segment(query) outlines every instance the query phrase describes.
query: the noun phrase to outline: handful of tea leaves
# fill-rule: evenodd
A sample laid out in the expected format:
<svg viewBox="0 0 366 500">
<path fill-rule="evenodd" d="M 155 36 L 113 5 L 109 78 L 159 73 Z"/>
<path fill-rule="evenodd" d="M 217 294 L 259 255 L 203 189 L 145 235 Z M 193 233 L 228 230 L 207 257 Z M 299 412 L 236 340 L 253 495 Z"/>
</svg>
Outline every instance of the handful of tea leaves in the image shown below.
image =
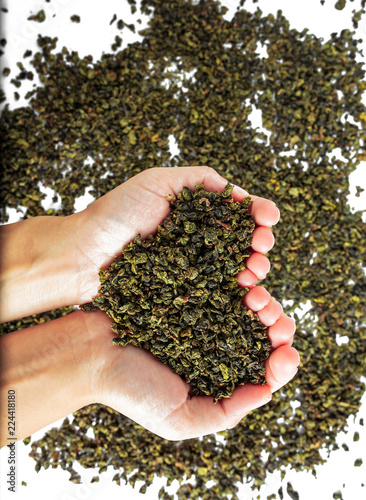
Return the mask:
<svg viewBox="0 0 366 500">
<path fill-rule="evenodd" d="M 222 397 L 230 397 L 235 387 L 246 383 L 265 384 L 265 372 L 264 361 L 268 358 L 271 344 L 267 337 L 267 330 L 254 313 L 242 304 L 242 298 L 247 291 L 238 286 L 237 273 L 246 268 L 245 261 L 251 252 L 252 235 L 255 225 L 252 215 L 247 212 L 252 200 L 248 197 L 241 202 L 234 202 L 231 194 L 233 186 L 228 184 L 222 193 L 207 191 L 203 185 L 196 185 L 194 191 L 186 187 L 171 203 L 171 212 L 158 227 L 157 233 L 143 240 L 137 235 L 107 269 L 100 269 L 101 288 L 92 303 L 81 306 L 83 310 L 100 309 L 113 319 L 112 329 L 119 336 L 113 340 L 114 344 L 125 346 L 129 344 L 148 350 L 191 385 L 193 395 L 212 395 L 215 402 Z"/>
</svg>

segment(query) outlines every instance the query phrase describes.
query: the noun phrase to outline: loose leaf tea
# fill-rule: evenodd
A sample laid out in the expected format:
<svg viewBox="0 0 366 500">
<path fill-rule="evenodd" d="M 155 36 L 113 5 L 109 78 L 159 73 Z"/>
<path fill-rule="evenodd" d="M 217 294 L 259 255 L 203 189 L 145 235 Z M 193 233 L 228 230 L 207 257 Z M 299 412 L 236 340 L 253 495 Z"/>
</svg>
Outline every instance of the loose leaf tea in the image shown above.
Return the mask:
<svg viewBox="0 0 366 500">
<path fill-rule="evenodd" d="M 45 21 L 46 17 L 44 10 L 42 8 L 37 14 L 29 16 L 27 19 L 31 21 L 39 22 L 40 23 Z"/>
<path fill-rule="evenodd" d="M 271 404 L 249 414 L 235 429 L 176 444 L 159 438 L 112 409 L 91 404 L 29 445 L 38 470 L 56 466 L 68 471 L 73 482 L 85 481 L 73 466 L 115 468 L 114 482 L 134 485 L 138 480 L 147 488 L 156 476 L 165 477 L 176 499 L 237 500 L 240 481 L 259 489 L 270 473 L 288 468 L 316 473 L 316 465 L 326 462 L 325 456 L 340 447 L 336 436 L 346 429 L 350 415 L 357 415 L 365 389 L 366 357 L 366 280 L 363 268 L 366 264 L 365 225 L 360 212 L 353 212 L 348 204 L 349 176 L 365 159 L 366 110 L 362 100 L 366 87 L 360 39 L 347 28 L 323 40 L 309 31 L 293 29 L 281 10 L 275 15 L 247 11 L 243 1 L 230 20 L 218 1 L 142 0 L 137 13 L 149 16 L 149 25 L 140 33 L 143 39 L 111 54 L 108 39 L 101 59 L 81 55 L 69 48 L 57 46 L 56 39 L 40 36 L 38 50 L 23 62 L 27 73 L 30 66 L 42 83 L 28 93 L 29 105 L 12 109 L 5 105 L 0 120 L 2 179 L 0 194 L 3 204 L 0 220 L 7 221 L 6 207 L 23 207 L 24 218 L 40 215 L 67 215 L 74 212 L 75 200 L 87 191 L 97 198 L 145 168 L 208 164 L 234 184 L 242 185 L 248 192 L 274 200 L 281 211 L 281 219 L 275 230 L 276 244 L 271 253 L 271 270 L 264 285 L 278 301 L 286 300 L 284 311 L 294 315 L 298 325 L 294 344 L 302 359 L 300 375 L 274 394 Z M 39 186 L 52 188 L 62 207 L 45 211 L 42 206 L 45 195 Z M 31 325 L 38 317 L 1 325 L 3 333 Z M 262 115 L 262 128 L 254 128 L 251 121 L 252 112 Z M 20 84 L 25 73 L 20 69 L 19 79 L 12 68 L 11 78 Z M 273 491 L 277 499 L 286 495 L 286 480 L 282 489 Z M 357 0 L 351 3 L 359 12 L 366 2 Z M 309 312 L 300 318 L 296 314 L 305 304 Z M 163 487 L 158 498 L 173 498 Z M 176 142 L 177 153 L 170 153 L 169 142 Z M 115 20 L 124 18 L 125 2 Z M 135 0 L 129 0 L 132 12 L 137 9 Z M 116 35 L 124 38 L 115 21 Z M 133 30 L 121 21 L 120 29 Z M 326 4 L 335 5 L 337 0 L 326 0 Z"/>
<path fill-rule="evenodd" d="M 269 356 L 271 343 L 267 337 L 267 329 L 253 312 L 243 305 L 242 299 L 247 291 L 238 286 L 237 273 L 246 268 L 245 261 L 251 252 L 252 233 L 255 228 L 253 217 L 248 211 L 251 201 L 247 196 L 242 203 L 234 201 L 231 195 L 233 186 L 228 183 L 223 193 L 207 191 L 203 185 L 196 185 L 194 192 L 186 186 L 171 203 L 171 212 L 158 227 L 157 233 L 143 240 L 137 235 L 107 269 L 100 269 L 101 289 L 91 303 L 81 309 L 99 308 L 114 320 L 111 327 L 117 334 L 114 344 L 124 346 L 130 344 L 148 350 L 191 385 L 191 395 L 212 395 L 216 403 L 221 397 L 230 397 L 235 387 L 244 383 L 265 384 L 265 371 L 264 362 Z"/>
</svg>

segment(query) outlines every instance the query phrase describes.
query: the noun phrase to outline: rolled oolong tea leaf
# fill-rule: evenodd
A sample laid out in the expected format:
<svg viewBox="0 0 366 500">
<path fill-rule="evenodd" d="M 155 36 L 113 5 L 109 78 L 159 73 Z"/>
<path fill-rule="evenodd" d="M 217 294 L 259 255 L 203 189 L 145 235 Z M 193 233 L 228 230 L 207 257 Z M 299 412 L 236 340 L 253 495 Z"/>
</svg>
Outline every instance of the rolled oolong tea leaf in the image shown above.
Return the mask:
<svg viewBox="0 0 366 500">
<path fill-rule="evenodd" d="M 42 8 L 37 14 L 29 16 L 27 19 L 28 20 L 38 22 L 40 23 L 45 21 L 46 17 L 44 10 Z"/>
<path fill-rule="evenodd" d="M 265 384 L 265 372 L 264 361 L 268 358 L 271 344 L 267 337 L 267 330 L 254 313 L 241 303 L 246 291 L 238 286 L 237 273 L 246 267 L 245 262 L 251 251 L 252 235 L 255 225 L 252 215 L 247 212 L 252 200 L 248 197 L 242 202 L 234 202 L 231 194 L 233 186 L 228 184 L 222 193 L 207 191 L 203 185 L 195 185 L 195 192 L 185 186 L 175 200 L 171 200 L 171 212 L 159 225 L 157 233 L 143 240 L 137 235 L 107 269 L 100 269 L 101 288 L 91 304 L 84 305 L 82 309 L 98 308 L 106 312 L 114 321 L 111 328 L 119 336 L 113 340 L 114 344 L 124 346 L 130 344 L 148 350 L 191 385 L 191 395 L 212 395 L 215 402 L 224 397 L 230 397 L 235 387 L 244 383 Z"/>
</svg>

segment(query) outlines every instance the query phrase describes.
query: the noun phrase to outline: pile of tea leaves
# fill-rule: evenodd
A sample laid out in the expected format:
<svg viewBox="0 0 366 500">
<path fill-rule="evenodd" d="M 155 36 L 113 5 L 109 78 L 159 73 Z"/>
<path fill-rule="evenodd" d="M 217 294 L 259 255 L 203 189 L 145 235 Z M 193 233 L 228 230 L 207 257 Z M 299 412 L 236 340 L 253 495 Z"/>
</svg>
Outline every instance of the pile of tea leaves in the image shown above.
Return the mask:
<svg viewBox="0 0 366 500">
<path fill-rule="evenodd" d="M 251 203 L 250 197 L 246 197 L 242 203 L 234 201 L 231 193 L 234 185 L 228 184 L 222 193 L 207 191 L 203 185 L 196 185 L 194 192 L 186 186 L 171 203 L 171 212 L 158 227 L 158 232 L 142 240 L 140 235 L 136 236 L 106 270 L 102 268 L 99 274 L 102 285 L 92 303 L 81 306 L 82 310 L 100 309 L 113 319 L 112 329 L 118 336 L 112 343 L 123 346 L 130 344 L 150 351 L 160 361 L 167 364 L 191 386 L 191 395 L 205 395 L 214 396 L 214 402 L 223 397 L 231 397 L 236 386 L 249 382 L 256 384 L 266 384 L 264 362 L 269 356 L 271 343 L 267 337 L 267 329 L 253 312 L 241 303 L 247 290 L 238 286 L 237 273 L 246 268 L 245 261 L 251 254 L 252 234 L 255 228 L 255 222 L 248 210 Z"/>
<path fill-rule="evenodd" d="M 264 284 L 278 301 L 286 300 L 285 312 L 294 314 L 298 326 L 294 345 L 301 355 L 299 375 L 275 394 L 270 404 L 249 414 L 234 430 L 174 444 L 152 434 L 111 409 L 95 404 L 76 412 L 72 421 L 67 420 L 30 445 L 37 469 L 59 466 L 69 471 L 74 482 L 82 480 L 72 465 L 76 462 L 86 467 L 116 468 L 115 482 L 143 480 L 142 493 L 158 475 L 179 482 L 175 498 L 238 499 L 238 482 L 250 482 L 254 489 L 263 485 L 269 473 L 289 467 L 315 472 L 315 466 L 325 461 L 323 450 L 337 450 L 336 436 L 347 427 L 347 419 L 358 412 L 365 389 L 366 355 L 366 330 L 363 322 L 366 305 L 366 257 L 365 228 L 360 211 L 353 213 L 347 201 L 350 174 L 365 159 L 366 110 L 362 100 L 366 87 L 360 40 L 347 28 L 324 41 L 307 31 L 292 29 L 281 11 L 275 16 L 246 10 L 243 3 L 230 20 L 225 18 L 226 10 L 216 1 L 171 0 L 167 1 L 142 0 L 142 14 L 151 16 L 148 26 L 141 33 L 143 40 L 105 54 L 97 61 L 65 48 L 59 49 L 54 38 L 39 37 L 39 51 L 21 63 L 19 75 L 11 75 L 18 93 L 22 81 L 30 77 L 29 63 L 42 83 L 29 93 L 29 105 L 15 109 L 3 108 L 0 121 L 0 155 L 3 171 L 1 197 L 7 207 L 24 206 L 25 218 L 44 214 L 42 185 L 52 188 L 63 206 L 46 214 L 68 215 L 74 211 L 74 201 L 91 187 L 93 196 L 99 197 L 145 168 L 208 164 L 233 183 L 243 186 L 248 192 L 274 200 L 281 211 L 281 220 L 275 229 L 276 244 L 271 253 L 272 269 Z M 252 128 L 251 114 L 260 111 L 264 130 Z M 294 311 L 306 305 L 309 311 L 299 319 Z M 174 141 L 180 151 L 172 157 L 168 147 Z M 15 328 L 14 323 L 2 326 L 3 334 Z M 163 488 L 159 498 L 172 498 Z M 281 498 L 282 490 L 270 496 Z M 3 209 L 2 221 L 8 219 Z"/>
</svg>

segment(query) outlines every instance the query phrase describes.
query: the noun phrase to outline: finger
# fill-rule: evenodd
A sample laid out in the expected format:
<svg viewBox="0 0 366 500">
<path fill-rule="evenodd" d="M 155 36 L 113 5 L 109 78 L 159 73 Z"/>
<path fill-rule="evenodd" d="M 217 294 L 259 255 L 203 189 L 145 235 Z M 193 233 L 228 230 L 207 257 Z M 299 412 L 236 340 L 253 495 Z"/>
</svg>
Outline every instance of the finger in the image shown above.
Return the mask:
<svg viewBox="0 0 366 500">
<path fill-rule="evenodd" d="M 258 279 L 264 279 L 268 273 L 270 269 L 270 262 L 267 257 L 261 254 L 262 253 L 253 252 L 247 260 L 246 265 L 249 270 L 256 275 Z"/>
<path fill-rule="evenodd" d="M 257 197 L 253 197 L 253 202 L 249 208 L 249 212 L 254 216 L 255 221 L 258 226 L 263 226 L 270 227 L 274 225 L 279 221 L 280 217 L 280 212 L 275 203 L 269 200 L 262 198 Z"/>
<path fill-rule="evenodd" d="M 296 349 L 290 346 L 284 345 L 274 350 L 269 357 L 266 363 L 266 380 L 272 392 L 276 391 L 290 381 L 295 376 L 300 360 L 299 354 Z"/>
<path fill-rule="evenodd" d="M 249 212 L 254 216 L 255 221 L 258 226 L 265 226 L 270 227 L 276 224 L 279 220 L 280 216 L 280 212 L 273 201 L 250 194 L 252 200 L 252 204 L 249 208 Z M 245 190 L 238 186 L 235 186 L 232 192 L 232 195 L 235 201 L 241 202 L 245 197 L 249 195 Z"/>
<path fill-rule="evenodd" d="M 244 385 L 237 387 L 234 391 L 231 398 L 224 398 L 219 401 L 228 418 L 228 427 L 233 427 L 239 423 L 239 421 L 251 411 L 260 407 L 269 402 L 272 398 L 272 394 L 269 385 L 255 385 L 251 383 L 248 383 Z"/>
<path fill-rule="evenodd" d="M 231 398 L 224 398 L 219 401 L 233 427 L 236 424 L 251 411 L 269 402 L 272 398 L 272 393 L 268 385 L 256 385 L 249 383 L 236 387 Z"/>
<path fill-rule="evenodd" d="M 214 404 L 212 397 L 206 396 L 195 396 L 187 401 L 168 416 L 164 421 L 165 432 L 164 437 L 175 440 L 191 438 L 197 437 L 224 430 L 233 427 L 246 415 L 252 410 L 257 408 L 267 403 L 272 397 L 271 391 L 269 385 L 260 385 L 246 384 L 235 389 L 231 398 L 223 398 L 218 403 Z"/>
<path fill-rule="evenodd" d="M 281 304 L 275 299 L 271 297 L 269 304 L 262 309 L 257 312 L 257 315 L 259 319 L 264 325 L 268 327 L 274 325 L 279 319 L 283 313 L 283 309 Z"/>
<path fill-rule="evenodd" d="M 296 328 L 296 324 L 294 320 L 288 316 L 284 314 L 282 314 L 275 324 L 269 327 L 267 331 L 268 338 L 270 339 L 273 348 L 276 348 L 282 345 L 291 345 Z"/>
<path fill-rule="evenodd" d="M 271 297 L 270 293 L 262 286 L 255 286 L 244 296 L 243 301 L 246 306 L 253 311 L 258 311 L 262 309 L 269 304 Z"/>
<path fill-rule="evenodd" d="M 249 269 L 245 269 L 245 270 L 239 272 L 237 276 L 239 286 L 244 287 L 248 287 L 250 288 L 254 286 L 258 280 L 257 276 L 251 271 Z"/>
<path fill-rule="evenodd" d="M 166 185 L 168 184 L 171 190 L 171 194 L 177 195 L 182 191 L 182 187 L 186 186 L 194 190 L 195 186 L 198 184 L 204 184 L 205 188 L 210 191 L 223 191 L 228 182 L 228 181 L 212 168 L 205 166 L 188 166 L 190 167 L 168 168 L 163 168 L 164 182 L 162 182 L 162 168 L 151 169 L 147 171 L 152 173 L 151 175 L 157 178 L 158 182 L 155 190 L 165 198 L 166 198 Z"/>
<path fill-rule="evenodd" d="M 268 227 L 259 226 L 254 230 L 252 238 L 252 247 L 253 251 L 263 254 L 267 253 L 273 248 L 275 241 L 272 231 Z"/>
</svg>

